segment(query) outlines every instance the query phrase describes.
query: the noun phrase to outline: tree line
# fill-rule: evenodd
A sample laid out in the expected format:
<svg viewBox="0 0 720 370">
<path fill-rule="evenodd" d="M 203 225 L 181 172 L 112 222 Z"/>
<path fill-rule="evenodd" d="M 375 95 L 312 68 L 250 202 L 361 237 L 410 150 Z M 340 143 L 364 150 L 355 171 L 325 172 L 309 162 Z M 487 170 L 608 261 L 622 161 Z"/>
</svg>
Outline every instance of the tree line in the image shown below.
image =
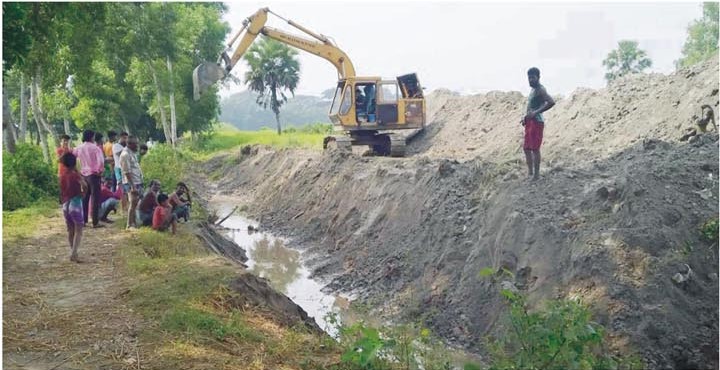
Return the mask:
<svg viewBox="0 0 720 370">
<path fill-rule="evenodd" d="M 216 87 L 197 102 L 192 99 L 192 69 L 204 60 L 215 60 L 224 47 L 223 42 L 230 28 L 221 18 L 227 7 L 220 3 L 95 3 L 3 2 L 3 133 L 6 149 L 12 153 L 16 142 L 24 143 L 32 139 L 42 147 L 45 161 L 51 160 L 47 137 L 52 137 L 57 144 L 60 133 L 73 134 L 85 129 L 100 131 L 120 129 L 138 136 L 164 141 L 174 146 L 185 131 L 195 134 L 209 130 L 219 115 L 219 100 Z"/>
</svg>

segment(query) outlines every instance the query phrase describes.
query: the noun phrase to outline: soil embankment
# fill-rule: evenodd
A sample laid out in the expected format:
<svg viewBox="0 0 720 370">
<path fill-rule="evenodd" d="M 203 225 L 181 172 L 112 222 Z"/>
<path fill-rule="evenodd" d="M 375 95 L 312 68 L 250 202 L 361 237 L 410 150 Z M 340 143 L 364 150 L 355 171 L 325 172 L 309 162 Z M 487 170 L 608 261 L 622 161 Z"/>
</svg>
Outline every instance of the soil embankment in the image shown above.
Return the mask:
<svg viewBox="0 0 720 370">
<path fill-rule="evenodd" d="M 427 132 L 412 145 L 413 156 L 404 159 L 365 157 L 348 154 L 255 148 L 231 158 L 217 158 L 208 163 L 208 170 L 220 173 L 219 190 L 248 200 L 250 214 L 267 227 L 293 236 L 296 243 L 308 246 L 315 255 L 315 273 L 332 279 L 330 288 L 355 293 L 391 316 L 423 321 L 448 340 L 481 352 L 482 337 L 496 330 L 505 308 L 495 286 L 477 276 L 483 267 L 506 268 L 515 273 L 515 287 L 526 292 L 533 304 L 555 297 L 579 297 L 592 306 L 596 319 L 608 329 L 613 347 L 620 351 L 637 350 L 651 368 L 717 368 L 718 301 L 717 246 L 702 240 L 697 227 L 718 214 L 718 142 L 714 132 L 679 141 L 703 103 L 718 107 L 718 63 L 716 59 L 670 76 L 654 75 L 625 78 L 600 91 L 582 90 L 561 101 L 547 116 L 544 177 L 535 183 L 526 181 L 519 143 L 524 98 L 518 93 L 495 93 L 466 97 L 440 92 L 430 95 L 428 112 L 433 118 Z M 678 273 L 689 278 L 679 284 L 671 279 Z"/>
</svg>

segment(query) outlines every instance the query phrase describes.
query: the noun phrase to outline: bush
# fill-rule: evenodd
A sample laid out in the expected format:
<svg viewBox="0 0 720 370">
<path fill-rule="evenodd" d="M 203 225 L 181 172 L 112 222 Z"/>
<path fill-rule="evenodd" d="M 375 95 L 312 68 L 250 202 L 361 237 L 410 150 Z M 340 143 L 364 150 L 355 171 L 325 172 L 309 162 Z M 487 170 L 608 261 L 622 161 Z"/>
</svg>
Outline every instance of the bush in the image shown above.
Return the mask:
<svg viewBox="0 0 720 370">
<path fill-rule="evenodd" d="M 173 192 L 178 181 L 183 181 L 183 175 L 188 168 L 188 164 L 193 160 L 187 155 L 175 150 L 167 144 L 157 144 L 143 157 L 140 164 L 143 173 L 144 181 L 146 186 L 151 180 L 156 179 L 160 181 L 163 192 Z"/>
<path fill-rule="evenodd" d="M 633 369 L 645 368 L 642 360 L 635 355 L 624 357 L 611 356 L 608 352 L 604 340 L 604 329 L 600 324 L 593 322 L 589 308 L 576 299 L 554 299 L 548 302 L 545 308 L 529 312 L 525 296 L 518 291 L 503 288 L 499 291 L 509 305 L 509 325 L 503 337 L 499 339 L 489 339 L 487 345 L 490 355 L 488 360 L 490 370 L 513 369 Z M 483 268 L 478 275 L 482 278 L 492 277 L 493 282 L 508 278 L 514 281 L 515 275 L 506 269 Z M 466 370 L 476 368 L 466 366 Z"/>
<path fill-rule="evenodd" d="M 448 370 L 452 368 L 447 347 L 439 339 L 432 336 L 430 330 L 410 324 L 376 328 L 361 322 L 348 326 L 339 326 L 340 341 L 339 346 L 342 351 L 340 369 L 355 370 L 380 370 L 407 369 Z M 332 317 L 328 322 L 338 324 Z"/>
<path fill-rule="evenodd" d="M 546 309 L 528 313 L 524 297 L 520 294 L 507 290 L 501 290 L 510 307 L 510 329 L 504 339 L 490 342 L 491 362 L 491 369 L 606 369 L 617 368 L 617 364 L 610 356 L 603 354 L 603 327 L 591 321 L 591 314 L 585 306 L 573 300 L 553 300 L 547 305 Z"/>
<path fill-rule="evenodd" d="M 14 154 L 3 152 L 3 210 L 12 210 L 28 206 L 36 201 L 46 199 L 53 199 L 58 196 L 59 188 L 57 174 L 53 166 L 44 161 L 41 149 L 35 145 L 19 143 Z"/>
</svg>

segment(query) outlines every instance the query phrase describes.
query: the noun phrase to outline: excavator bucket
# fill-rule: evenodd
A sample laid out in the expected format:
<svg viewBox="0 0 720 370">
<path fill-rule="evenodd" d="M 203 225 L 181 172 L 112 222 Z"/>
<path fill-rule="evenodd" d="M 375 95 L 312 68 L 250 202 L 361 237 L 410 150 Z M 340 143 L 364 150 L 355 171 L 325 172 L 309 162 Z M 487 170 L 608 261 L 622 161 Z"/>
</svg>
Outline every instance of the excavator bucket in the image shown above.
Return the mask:
<svg viewBox="0 0 720 370">
<path fill-rule="evenodd" d="M 205 92 L 208 88 L 226 76 L 226 70 L 217 63 L 209 62 L 204 62 L 194 69 L 192 77 L 193 85 L 193 97 L 196 101 L 200 99 L 201 94 Z"/>
</svg>

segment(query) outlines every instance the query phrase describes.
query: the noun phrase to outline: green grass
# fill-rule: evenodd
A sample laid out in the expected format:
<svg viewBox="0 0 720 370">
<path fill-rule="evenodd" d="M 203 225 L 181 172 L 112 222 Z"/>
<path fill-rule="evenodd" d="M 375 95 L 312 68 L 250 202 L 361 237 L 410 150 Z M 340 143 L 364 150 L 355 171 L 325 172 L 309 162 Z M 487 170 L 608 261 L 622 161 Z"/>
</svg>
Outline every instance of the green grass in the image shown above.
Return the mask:
<svg viewBox="0 0 720 370">
<path fill-rule="evenodd" d="M 175 307 L 168 312 L 163 318 L 161 324 L 161 328 L 171 331 L 199 335 L 209 336 L 219 340 L 223 340 L 230 337 L 256 342 L 263 342 L 263 337 L 257 333 L 244 322 L 239 312 L 233 312 L 228 319 L 224 319 L 212 314 L 198 309 L 186 307 Z"/>
<path fill-rule="evenodd" d="M 222 340 L 227 337 L 258 342 L 263 340 L 262 335 L 255 332 L 243 321 L 237 310 L 231 310 L 222 314 L 213 311 L 208 305 L 213 299 L 218 291 L 225 291 L 228 284 L 235 275 L 235 269 L 229 265 L 218 265 L 216 257 L 210 255 L 200 244 L 199 240 L 189 231 L 182 230 L 175 236 L 168 233 L 159 233 L 149 229 L 141 229 L 133 238 L 133 242 L 121 252 L 129 273 L 137 278 L 135 286 L 128 295 L 131 303 L 145 316 L 158 321 L 161 329 L 175 335 L 182 335 L 189 339 L 201 342 L 209 340 Z"/>
<path fill-rule="evenodd" d="M 6 241 L 12 241 L 27 238 L 36 233 L 40 225 L 49 222 L 48 218 L 59 217 L 59 206 L 56 201 L 45 199 L 37 202 L 27 207 L 18 209 L 13 211 L 3 211 L 2 221 L 3 229 L 3 239 Z"/>
<path fill-rule="evenodd" d="M 277 368 L 276 363 L 297 364 L 306 359 L 333 355 L 332 349 L 323 348 L 320 344 L 324 338 L 307 334 L 301 328 L 269 329 L 275 326 L 268 321 L 260 325 L 257 320 L 266 320 L 247 308 L 233 307 L 232 298 L 237 294 L 229 288 L 229 283 L 237 276 L 238 267 L 207 251 L 191 229 L 183 228 L 175 235 L 142 229 L 132 236 L 132 240 L 120 250 L 124 273 L 132 277 L 127 298 L 130 305 L 150 323 L 139 335 L 147 344 L 160 345 L 158 361 L 171 367 L 190 363 L 198 365 L 204 361 L 212 368 L 222 368 L 229 363 L 242 362 L 250 369 Z M 196 353 L 212 354 L 211 358 L 203 359 L 196 357 Z M 251 367 L 246 362 L 249 357 L 255 359 Z"/>
<path fill-rule="evenodd" d="M 223 126 L 201 142 L 195 149 L 201 152 L 216 152 L 235 148 L 240 146 L 257 144 L 262 145 L 267 145 L 276 148 L 303 148 L 321 150 L 322 146 L 323 138 L 331 132 L 332 128 L 329 124 L 316 124 L 299 128 L 289 127 L 285 129 L 282 135 L 278 135 L 276 131 L 272 129 L 264 129 L 257 131 L 240 131 L 226 125 Z"/>
</svg>

